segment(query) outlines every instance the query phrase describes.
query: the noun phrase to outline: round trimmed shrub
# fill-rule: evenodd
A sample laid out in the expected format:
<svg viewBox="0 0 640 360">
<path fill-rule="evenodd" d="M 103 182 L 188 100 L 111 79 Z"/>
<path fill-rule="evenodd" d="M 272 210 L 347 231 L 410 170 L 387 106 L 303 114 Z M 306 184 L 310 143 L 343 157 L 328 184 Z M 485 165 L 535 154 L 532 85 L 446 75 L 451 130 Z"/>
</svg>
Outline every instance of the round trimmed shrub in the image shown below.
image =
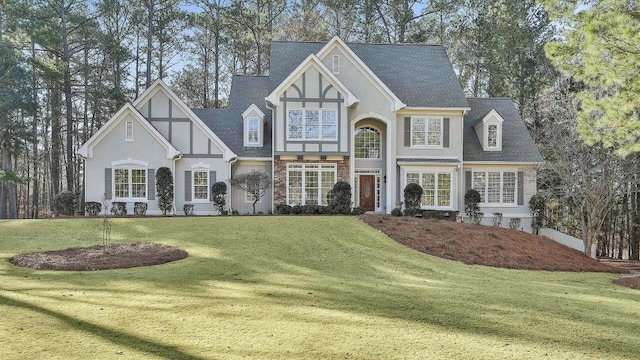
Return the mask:
<svg viewBox="0 0 640 360">
<path fill-rule="evenodd" d="M 350 184 L 344 181 L 337 181 L 334 186 L 332 191 L 331 198 L 331 204 L 338 206 L 345 206 L 349 207 L 349 213 L 351 209 L 351 188 Z"/>
<path fill-rule="evenodd" d="M 392 208 L 391 215 L 399 217 L 400 216 L 402 216 L 402 210 L 398 208 L 394 208 L 393 210 Z"/>
<path fill-rule="evenodd" d="M 419 185 L 414 183 L 410 183 L 405 187 L 404 192 L 404 198 L 405 208 L 409 210 L 416 210 L 420 208 L 421 204 L 421 199 L 423 192 L 423 188 Z"/>
</svg>

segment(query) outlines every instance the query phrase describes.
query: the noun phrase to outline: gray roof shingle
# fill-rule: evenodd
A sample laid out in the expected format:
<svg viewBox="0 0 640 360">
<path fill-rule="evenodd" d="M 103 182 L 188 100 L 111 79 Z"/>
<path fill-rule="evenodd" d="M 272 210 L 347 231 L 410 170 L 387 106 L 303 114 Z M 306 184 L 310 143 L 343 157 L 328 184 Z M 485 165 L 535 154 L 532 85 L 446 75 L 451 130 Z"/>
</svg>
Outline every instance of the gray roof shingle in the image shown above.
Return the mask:
<svg viewBox="0 0 640 360">
<path fill-rule="evenodd" d="M 530 135 L 512 100 L 508 98 L 468 98 L 471 109 L 464 117 L 463 152 L 463 161 L 512 162 L 543 162 L 543 158 Z M 502 151 L 485 152 L 473 127 L 493 109 L 496 110 L 504 120 L 502 124 Z"/>
<path fill-rule="evenodd" d="M 272 157 L 271 135 L 271 112 L 266 107 L 264 99 L 268 93 L 269 78 L 264 76 L 247 76 L 235 75 L 232 79 L 231 92 L 229 98 L 229 107 L 225 109 L 192 109 L 195 114 L 236 154 L 241 157 Z M 265 122 L 262 147 L 244 147 L 244 133 L 242 117 L 242 113 L 254 102 L 265 115 Z"/>
<path fill-rule="evenodd" d="M 347 45 L 398 98 L 408 106 L 419 107 L 468 108 L 467 101 L 443 46 L 435 45 L 409 44 L 378 44 L 348 43 Z M 272 42 L 269 89 L 270 93 L 305 59 L 312 53 L 316 53 L 327 43 L 311 42 L 276 42 Z"/>
</svg>

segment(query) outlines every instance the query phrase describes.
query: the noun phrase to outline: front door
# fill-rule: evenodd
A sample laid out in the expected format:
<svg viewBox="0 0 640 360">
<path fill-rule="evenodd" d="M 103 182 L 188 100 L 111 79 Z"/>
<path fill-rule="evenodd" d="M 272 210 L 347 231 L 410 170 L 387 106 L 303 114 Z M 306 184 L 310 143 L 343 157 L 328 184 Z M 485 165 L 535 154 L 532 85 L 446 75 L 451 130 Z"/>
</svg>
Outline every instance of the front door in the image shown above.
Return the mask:
<svg viewBox="0 0 640 360">
<path fill-rule="evenodd" d="M 359 200 L 360 206 L 364 208 L 368 211 L 375 211 L 375 175 L 359 175 L 359 189 L 360 193 L 359 196 Z"/>
</svg>

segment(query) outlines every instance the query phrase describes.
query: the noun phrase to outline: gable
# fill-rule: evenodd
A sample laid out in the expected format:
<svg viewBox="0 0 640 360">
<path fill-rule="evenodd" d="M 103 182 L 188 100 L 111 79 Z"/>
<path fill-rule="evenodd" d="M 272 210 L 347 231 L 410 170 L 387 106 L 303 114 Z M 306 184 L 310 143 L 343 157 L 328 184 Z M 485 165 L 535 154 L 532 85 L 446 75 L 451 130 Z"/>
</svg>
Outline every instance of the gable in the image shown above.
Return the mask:
<svg viewBox="0 0 640 360">
<path fill-rule="evenodd" d="M 334 65 L 334 57 L 338 56 L 340 70 L 337 78 L 344 79 L 346 84 L 351 84 L 355 82 L 364 82 L 369 89 L 374 88 L 390 102 L 390 110 L 396 111 L 406 106 L 387 86 L 340 38 L 336 36 L 325 45 L 317 54 L 318 58 L 321 59 L 327 68 L 333 69 Z"/>
<path fill-rule="evenodd" d="M 360 101 L 359 100 L 320 60 L 317 56 L 311 54 L 285 79 L 264 99 L 277 107 L 280 102 L 280 97 L 286 92 L 295 93 L 294 97 L 303 98 L 311 98 L 314 94 L 316 99 L 321 98 L 325 88 L 321 89 L 315 87 L 311 90 L 309 95 L 305 94 L 307 86 L 306 81 L 307 73 L 315 79 L 324 78 L 326 85 L 331 85 L 341 95 L 344 100 L 344 105 L 349 107 Z M 321 87 L 322 82 L 318 81 Z"/>
<path fill-rule="evenodd" d="M 110 137 L 121 138 L 120 142 L 125 142 L 126 123 L 131 122 L 133 126 L 133 141 L 143 133 L 142 141 L 152 141 L 161 145 L 166 151 L 165 155 L 166 159 L 172 159 L 181 153 L 161 135 L 131 104 L 127 103 L 84 144 L 78 149 L 77 154 L 85 158 L 92 158 L 94 148 L 106 138 Z"/>
<path fill-rule="evenodd" d="M 221 157 L 227 161 L 236 156 L 222 140 L 196 115 L 186 105 L 162 80 L 158 80 L 147 89 L 133 104 L 164 137 L 185 156 L 198 157 Z"/>
</svg>

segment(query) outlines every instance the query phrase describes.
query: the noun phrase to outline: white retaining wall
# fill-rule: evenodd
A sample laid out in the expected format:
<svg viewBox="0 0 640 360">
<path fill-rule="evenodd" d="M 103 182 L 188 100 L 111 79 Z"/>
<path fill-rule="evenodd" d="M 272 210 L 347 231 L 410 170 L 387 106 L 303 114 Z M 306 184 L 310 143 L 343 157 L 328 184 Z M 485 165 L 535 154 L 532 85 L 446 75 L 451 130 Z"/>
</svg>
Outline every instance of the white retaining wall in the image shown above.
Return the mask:
<svg viewBox="0 0 640 360">
<path fill-rule="evenodd" d="M 539 235 L 547 237 L 559 243 L 584 253 L 585 249 L 584 240 L 577 238 L 571 236 L 549 228 L 543 228 L 539 230 Z M 596 259 L 596 252 L 597 244 L 593 244 L 591 251 L 591 257 Z"/>
</svg>

